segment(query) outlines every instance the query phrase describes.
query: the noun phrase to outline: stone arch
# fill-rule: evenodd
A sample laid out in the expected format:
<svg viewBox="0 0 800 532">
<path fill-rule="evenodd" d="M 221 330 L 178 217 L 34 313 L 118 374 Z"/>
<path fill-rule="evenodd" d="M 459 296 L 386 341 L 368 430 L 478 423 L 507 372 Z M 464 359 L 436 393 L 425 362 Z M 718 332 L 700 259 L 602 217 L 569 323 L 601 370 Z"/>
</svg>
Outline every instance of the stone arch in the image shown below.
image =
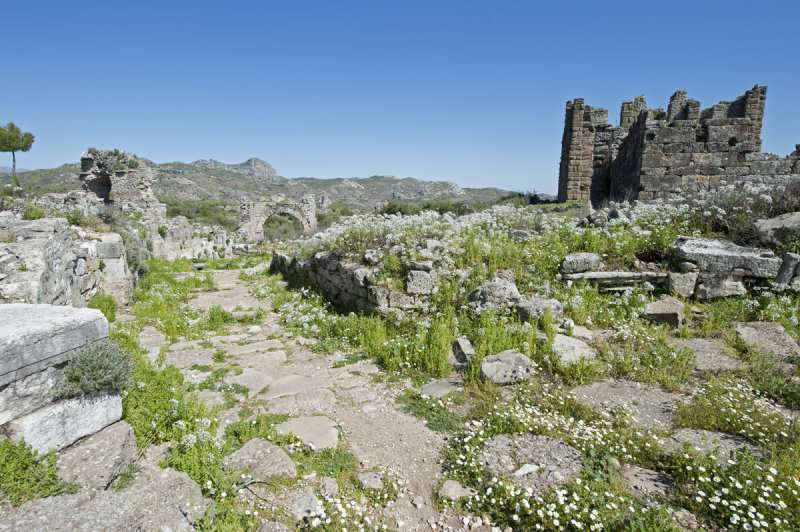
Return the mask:
<svg viewBox="0 0 800 532">
<path fill-rule="evenodd" d="M 290 215 L 298 220 L 302 226 L 305 233 L 313 233 L 317 228 L 316 207 L 313 195 L 307 193 L 298 203 L 281 196 L 274 197 L 270 200 L 257 202 L 244 201 L 240 204 L 242 221 L 238 232 L 246 236 L 249 241 L 260 241 L 264 240 L 263 226 L 269 217 L 278 214 Z"/>
</svg>

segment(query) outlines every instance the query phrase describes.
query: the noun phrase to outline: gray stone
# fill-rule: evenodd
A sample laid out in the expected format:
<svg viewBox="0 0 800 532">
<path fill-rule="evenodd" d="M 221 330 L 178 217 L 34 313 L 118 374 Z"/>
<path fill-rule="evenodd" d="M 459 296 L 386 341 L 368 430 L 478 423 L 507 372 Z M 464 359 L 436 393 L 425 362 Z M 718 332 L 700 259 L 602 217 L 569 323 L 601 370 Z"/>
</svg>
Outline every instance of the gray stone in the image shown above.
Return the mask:
<svg viewBox="0 0 800 532">
<path fill-rule="evenodd" d="M 762 244 L 770 246 L 777 246 L 784 243 L 790 239 L 800 239 L 800 212 L 793 212 L 780 215 L 770 219 L 763 219 L 755 222 L 755 228 Z"/>
<path fill-rule="evenodd" d="M 257 532 L 291 532 L 291 529 L 287 526 L 278 522 L 270 521 L 261 525 Z"/>
<path fill-rule="evenodd" d="M 623 408 L 629 411 L 632 415 L 634 425 L 650 430 L 659 430 L 672 428 L 674 424 L 673 415 L 675 408 L 675 401 L 684 397 L 680 395 L 666 392 L 659 388 L 636 382 L 621 380 L 604 380 L 575 388 L 572 393 L 580 400 L 590 405 L 609 412 L 615 409 Z"/>
<path fill-rule="evenodd" d="M 464 337 L 458 337 L 451 348 L 451 352 L 453 359 L 451 362 L 456 362 L 452 365 L 463 366 L 467 366 L 475 355 L 475 350 L 468 338 Z"/>
<path fill-rule="evenodd" d="M 54 394 L 63 377 L 63 370 L 50 367 L 42 371 L 12 382 L 0 389 L 0 426 L 11 420 L 32 412 L 51 403 L 54 398 Z"/>
<path fill-rule="evenodd" d="M 520 294 L 515 284 L 505 279 L 497 278 L 486 282 L 480 285 L 468 295 L 469 306 L 475 311 L 479 313 L 488 309 L 503 310 L 520 300 Z"/>
<path fill-rule="evenodd" d="M 477 494 L 476 490 L 462 486 L 459 482 L 452 480 L 446 480 L 439 489 L 438 494 L 441 499 L 457 500 L 467 498 Z"/>
<path fill-rule="evenodd" d="M 119 393 L 111 393 L 87 398 L 75 398 L 52 404 L 9 422 L 2 428 L 5 435 L 15 442 L 23 439 L 35 450 L 42 452 L 50 450 L 59 450 L 120 420 L 122 413 L 122 406 Z"/>
<path fill-rule="evenodd" d="M 383 475 L 378 472 L 364 472 L 357 475 L 359 481 L 365 489 L 372 489 L 379 490 L 383 489 Z"/>
<path fill-rule="evenodd" d="M 582 469 L 582 458 L 580 453 L 564 441 L 548 436 L 524 433 L 509 435 L 499 435 L 489 439 L 477 457 L 478 464 L 491 476 L 508 476 L 513 485 L 522 489 L 531 487 L 536 494 L 543 494 L 553 488 L 566 484 L 579 474 Z"/>
<path fill-rule="evenodd" d="M 598 286 L 604 290 L 615 291 L 619 291 L 627 289 L 628 287 L 647 282 L 653 284 L 663 284 L 669 275 L 665 272 L 643 272 L 613 271 L 607 272 L 603 272 L 592 272 L 568 274 L 563 274 L 563 279 L 569 283 L 579 280 L 584 280 Z"/>
<path fill-rule="evenodd" d="M 311 517 L 317 515 L 323 508 L 322 504 L 313 492 L 306 492 L 291 503 L 291 512 L 295 519 L 299 521 L 307 517 Z"/>
<path fill-rule="evenodd" d="M 452 392 L 463 389 L 463 378 L 459 375 L 448 377 L 432 381 L 427 383 L 420 388 L 420 393 L 427 396 L 435 398 L 443 397 Z"/>
<path fill-rule="evenodd" d="M 485 379 L 497 384 L 502 385 L 512 384 L 526 380 L 532 376 L 535 369 L 534 365 L 530 358 L 518 351 L 514 350 L 506 350 L 494 355 L 485 357 L 481 363 L 481 376 Z"/>
<path fill-rule="evenodd" d="M 549 310 L 554 318 L 554 323 L 560 323 L 563 319 L 563 304 L 556 299 L 533 296 L 519 302 L 515 308 L 521 320 L 525 321 L 536 322 Z"/>
<path fill-rule="evenodd" d="M 739 246 L 732 243 L 715 240 L 686 237 L 677 237 L 673 250 L 676 256 L 681 259 L 695 263 L 701 270 L 716 272 L 731 272 L 736 269 L 747 270 L 752 276 L 770 279 L 775 279 L 782 262 L 771 250 Z"/>
<path fill-rule="evenodd" d="M 163 469 L 145 462 L 140 462 L 141 467 L 130 486 L 120 491 L 87 491 L 33 500 L 0 515 L 0 531 L 35 530 L 93 532 L 99 530 L 129 531 L 150 530 L 185 532 L 195 530 L 210 501 L 203 497 L 199 486 L 185 473 L 169 469 Z"/>
<path fill-rule="evenodd" d="M 436 278 L 436 274 L 433 272 L 413 270 L 408 273 L 406 287 L 406 291 L 410 294 L 417 294 L 421 295 L 430 294 L 435 286 Z"/>
<path fill-rule="evenodd" d="M 720 432 L 697 429 L 680 428 L 673 434 L 665 438 L 663 445 L 664 449 L 669 452 L 676 452 L 682 449 L 687 442 L 694 451 L 705 454 L 709 453 L 717 449 L 717 457 L 722 463 L 734 453 L 746 449 L 756 455 L 760 455 L 760 449 L 743 438 L 738 436 Z"/>
<path fill-rule="evenodd" d="M 786 332 L 784 328 L 780 323 L 772 322 L 738 322 L 734 324 L 735 330 L 742 340 L 756 349 L 765 353 L 772 352 L 780 358 L 785 360 L 794 358 L 800 355 L 800 348 L 791 336 Z"/>
<path fill-rule="evenodd" d="M 664 323 L 678 328 L 682 325 L 685 315 L 683 303 L 673 297 L 669 296 L 661 300 L 653 302 L 646 305 L 644 311 L 645 316 L 651 321 L 658 323 Z"/>
<path fill-rule="evenodd" d="M 775 279 L 775 283 L 781 285 L 788 285 L 791 281 L 800 262 L 800 255 L 794 253 L 784 252 L 781 256 L 782 261 L 783 261 L 780 269 Z"/>
<path fill-rule="evenodd" d="M 741 362 L 730 356 L 726 350 L 716 340 L 701 338 L 674 338 L 669 340 L 670 345 L 678 349 L 683 349 L 687 348 L 693 351 L 695 355 L 695 366 L 697 370 L 710 372 L 719 371 L 733 371 L 741 368 Z"/>
<path fill-rule="evenodd" d="M 688 298 L 694 294 L 696 283 L 698 276 L 698 272 L 689 272 L 685 273 L 669 272 L 668 277 L 668 287 L 671 292 L 680 295 L 681 297 Z"/>
<path fill-rule="evenodd" d="M 260 371 L 250 368 L 244 368 L 241 373 L 237 375 L 233 374 L 226 376 L 225 381 L 227 383 L 237 384 L 245 387 L 249 390 L 251 394 L 256 394 L 271 384 L 272 378 L 268 375 Z"/>
<path fill-rule="evenodd" d="M 328 477 L 321 477 L 320 480 L 320 490 L 323 496 L 330 497 L 335 497 L 339 492 L 339 488 L 338 484 L 334 478 Z"/>
<path fill-rule="evenodd" d="M 695 297 L 700 300 L 717 299 L 715 298 L 726 297 L 745 295 L 747 291 L 742 281 L 740 276 L 723 274 L 701 274 L 698 280 L 698 284 L 695 291 Z"/>
<path fill-rule="evenodd" d="M 684 261 L 680 261 L 678 264 L 680 271 L 686 273 L 698 272 L 699 270 L 698 266 L 692 262 Z"/>
<path fill-rule="evenodd" d="M 621 471 L 621 475 L 628 491 L 641 500 L 646 500 L 654 498 L 665 498 L 673 489 L 675 484 L 674 479 L 665 474 L 652 470 L 633 465 L 625 465 Z"/>
<path fill-rule="evenodd" d="M 516 242 L 525 242 L 531 240 L 534 236 L 528 231 L 517 229 L 509 229 L 508 234 L 510 239 Z"/>
<path fill-rule="evenodd" d="M 676 523 L 682 530 L 693 531 L 699 529 L 699 523 L 696 516 L 688 510 L 684 509 L 675 509 L 671 507 L 667 507 L 667 511 Z"/>
<path fill-rule="evenodd" d="M 105 489 L 137 459 L 137 440 L 132 428 L 127 422 L 121 421 L 111 425 L 59 452 L 56 465 L 59 477 L 66 482 L 97 489 Z"/>
<path fill-rule="evenodd" d="M 276 477 L 293 478 L 297 476 L 296 466 L 290 457 L 279 447 L 269 442 L 259 438 L 253 438 L 239 449 L 225 458 L 224 462 L 227 467 L 243 471 L 248 471 L 253 478 L 259 480 L 266 480 Z"/>
<path fill-rule="evenodd" d="M 77 350 L 88 344 L 108 338 L 108 322 L 99 310 L 61 306 L 22 304 L 0 304 L 0 323 L 4 324 L 0 331 L 0 386 L 44 370 L 49 367 L 63 363 L 76 354 Z"/>
<path fill-rule="evenodd" d="M 556 358 L 563 364 L 573 364 L 577 362 L 581 359 L 594 359 L 596 355 L 595 350 L 585 342 L 577 338 L 560 334 L 556 334 L 552 346 L 552 351 Z"/>
<path fill-rule="evenodd" d="M 338 444 L 339 433 L 334 422 L 325 416 L 312 416 L 310 417 L 303 417 L 293 418 L 276 426 L 277 432 L 284 435 L 293 434 L 307 445 L 313 450 L 319 450 L 336 447 Z"/>
<path fill-rule="evenodd" d="M 602 260 L 600 256 L 594 253 L 580 252 L 572 253 L 565 256 L 560 265 L 560 270 L 562 274 L 581 273 L 596 269 L 601 264 Z"/>
</svg>

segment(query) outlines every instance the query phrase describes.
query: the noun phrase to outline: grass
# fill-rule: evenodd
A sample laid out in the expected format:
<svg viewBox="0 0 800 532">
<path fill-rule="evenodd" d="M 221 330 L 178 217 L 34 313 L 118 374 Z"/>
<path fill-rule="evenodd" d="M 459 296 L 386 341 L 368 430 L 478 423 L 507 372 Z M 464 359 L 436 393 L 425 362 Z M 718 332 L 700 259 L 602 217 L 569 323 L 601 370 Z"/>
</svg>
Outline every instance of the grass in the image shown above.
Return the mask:
<svg viewBox="0 0 800 532">
<path fill-rule="evenodd" d="M 15 443 L 3 438 L 0 442 L 0 495 L 0 502 L 4 499 L 9 501 L 13 507 L 33 499 L 75 492 L 78 488 L 60 480 L 56 470 L 56 457 L 53 452 L 41 455 L 23 441 Z"/>
<path fill-rule="evenodd" d="M 109 322 L 114 322 L 116 318 L 117 305 L 116 301 L 112 295 L 101 292 L 97 292 L 87 303 L 87 307 L 100 310 Z"/>
<path fill-rule="evenodd" d="M 397 397 L 397 402 L 401 405 L 404 411 L 426 421 L 427 426 L 432 430 L 449 434 L 455 433 L 459 429 L 461 420 L 459 416 L 449 411 L 440 400 L 422 398 L 424 397 L 420 394 L 413 391 L 408 391 Z"/>
</svg>

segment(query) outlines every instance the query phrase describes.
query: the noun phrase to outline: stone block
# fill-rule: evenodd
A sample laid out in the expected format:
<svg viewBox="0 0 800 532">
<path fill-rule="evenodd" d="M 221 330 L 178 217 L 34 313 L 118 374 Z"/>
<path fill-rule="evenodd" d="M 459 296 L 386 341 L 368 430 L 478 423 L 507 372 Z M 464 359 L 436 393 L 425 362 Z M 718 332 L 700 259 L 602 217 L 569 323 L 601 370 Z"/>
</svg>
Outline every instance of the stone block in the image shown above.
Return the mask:
<svg viewBox="0 0 800 532">
<path fill-rule="evenodd" d="M 685 273 L 669 272 L 668 279 L 668 286 L 670 291 L 688 299 L 694 294 L 696 283 L 698 276 L 698 272 L 687 272 Z"/>
<path fill-rule="evenodd" d="M 780 269 L 775 279 L 775 283 L 782 285 L 788 285 L 791 281 L 800 262 L 800 255 L 788 252 L 785 252 L 780 256 L 783 261 Z"/>
<path fill-rule="evenodd" d="M 436 274 L 433 272 L 413 270 L 408 273 L 406 285 L 406 291 L 410 294 L 417 294 L 422 295 L 431 293 L 435 285 L 436 279 Z"/>
<path fill-rule="evenodd" d="M 519 302 L 516 307 L 517 314 L 519 315 L 521 320 L 525 321 L 536 322 L 549 310 L 554 318 L 555 323 L 560 323 L 563 318 L 563 304 L 556 299 L 533 296 Z"/>
<path fill-rule="evenodd" d="M 783 243 L 792 238 L 800 238 L 800 212 L 793 212 L 780 215 L 770 219 L 763 219 L 755 222 L 755 227 L 761 243 L 765 245 L 776 246 Z"/>
<path fill-rule="evenodd" d="M 678 258 L 695 263 L 701 270 L 715 272 L 730 272 L 738 268 L 749 271 L 752 276 L 770 279 L 775 278 L 783 261 L 770 250 L 766 249 L 739 246 L 732 243 L 716 240 L 687 237 L 682 236 L 677 238 L 673 248 L 675 253 Z"/>
<path fill-rule="evenodd" d="M 726 297 L 744 295 L 747 291 L 739 276 L 723 274 L 709 274 L 705 273 L 700 275 L 698 279 L 698 284 L 695 291 L 695 298 L 702 300 L 713 299 L 721 297 Z"/>
<path fill-rule="evenodd" d="M 48 367 L 66 362 L 80 347 L 108 338 L 108 322 L 99 310 L 61 306 L 22 304 L 0 304 L 0 323 L 4 324 L 0 332 L 0 386 L 44 370 Z"/>
<path fill-rule="evenodd" d="M 645 306 L 644 312 L 646 317 L 650 320 L 657 323 L 665 323 L 674 327 L 679 327 L 682 325 L 685 315 L 683 303 L 673 297 L 669 296 L 664 299 L 650 303 Z"/>
<path fill-rule="evenodd" d="M 562 274 L 580 273 L 595 269 L 601 264 L 601 257 L 593 253 L 577 252 L 568 254 L 562 261 L 560 266 L 560 270 Z"/>
<path fill-rule="evenodd" d="M 518 351 L 514 350 L 506 350 L 494 355 L 488 356 L 484 358 L 481 364 L 481 376 L 485 379 L 497 384 L 502 385 L 512 384 L 526 380 L 532 376 L 535 368 L 533 363 L 529 357 Z"/>
<path fill-rule="evenodd" d="M 14 419 L 34 411 L 51 403 L 53 399 L 54 392 L 62 376 L 62 371 L 52 366 L 44 370 L 12 382 L 0 390 L 0 426 Z"/>
<path fill-rule="evenodd" d="M 137 457 L 137 441 L 132 427 L 124 421 L 120 421 L 109 426 L 61 451 L 56 464 L 59 476 L 64 481 L 82 486 L 99 489 L 106 489 L 116 478 L 120 476 Z"/>
<path fill-rule="evenodd" d="M 585 342 L 577 338 L 572 337 L 560 334 L 556 334 L 555 338 L 552 345 L 552 351 L 556 358 L 563 364 L 573 364 L 582 359 L 594 359 L 596 355 L 595 350 Z"/>
<path fill-rule="evenodd" d="M 34 412 L 13 420 L 3 427 L 3 432 L 12 440 L 16 442 L 23 438 L 34 449 L 41 452 L 52 450 L 59 450 L 70 445 L 81 438 L 96 433 L 107 426 L 120 420 L 122 413 L 121 397 L 117 392 L 86 398 L 75 398 L 49 405 Z"/>
</svg>

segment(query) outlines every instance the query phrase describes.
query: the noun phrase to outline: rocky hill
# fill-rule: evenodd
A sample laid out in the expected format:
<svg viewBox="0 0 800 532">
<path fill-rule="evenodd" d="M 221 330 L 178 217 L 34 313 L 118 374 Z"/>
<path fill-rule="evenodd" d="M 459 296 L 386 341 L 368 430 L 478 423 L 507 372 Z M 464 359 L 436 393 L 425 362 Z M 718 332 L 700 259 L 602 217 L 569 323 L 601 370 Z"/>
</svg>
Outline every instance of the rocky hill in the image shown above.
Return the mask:
<svg viewBox="0 0 800 532">
<path fill-rule="evenodd" d="M 374 176 L 366 178 L 348 178 L 326 179 L 307 177 L 288 179 L 280 176 L 268 162 L 253 157 L 240 164 L 227 164 L 211 159 L 203 159 L 189 163 L 173 162 L 158 164 L 142 158 L 143 163 L 152 167 L 154 172 L 153 189 L 159 198 L 190 200 L 210 199 L 237 202 L 243 197 L 254 199 L 274 194 L 281 194 L 297 199 L 311 192 L 315 197 L 361 209 L 368 208 L 388 200 L 420 201 L 439 200 L 462 201 L 468 203 L 493 201 L 502 197 L 510 192 L 496 188 L 463 188 L 449 181 L 425 181 L 412 178 L 397 178 L 393 176 Z M 23 185 L 41 191 L 61 191 L 81 188 L 78 180 L 79 164 L 66 164 L 56 168 L 23 172 L 18 174 Z M 11 174 L 0 174 L 0 184 L 11 183 Z"/>
</svg>

